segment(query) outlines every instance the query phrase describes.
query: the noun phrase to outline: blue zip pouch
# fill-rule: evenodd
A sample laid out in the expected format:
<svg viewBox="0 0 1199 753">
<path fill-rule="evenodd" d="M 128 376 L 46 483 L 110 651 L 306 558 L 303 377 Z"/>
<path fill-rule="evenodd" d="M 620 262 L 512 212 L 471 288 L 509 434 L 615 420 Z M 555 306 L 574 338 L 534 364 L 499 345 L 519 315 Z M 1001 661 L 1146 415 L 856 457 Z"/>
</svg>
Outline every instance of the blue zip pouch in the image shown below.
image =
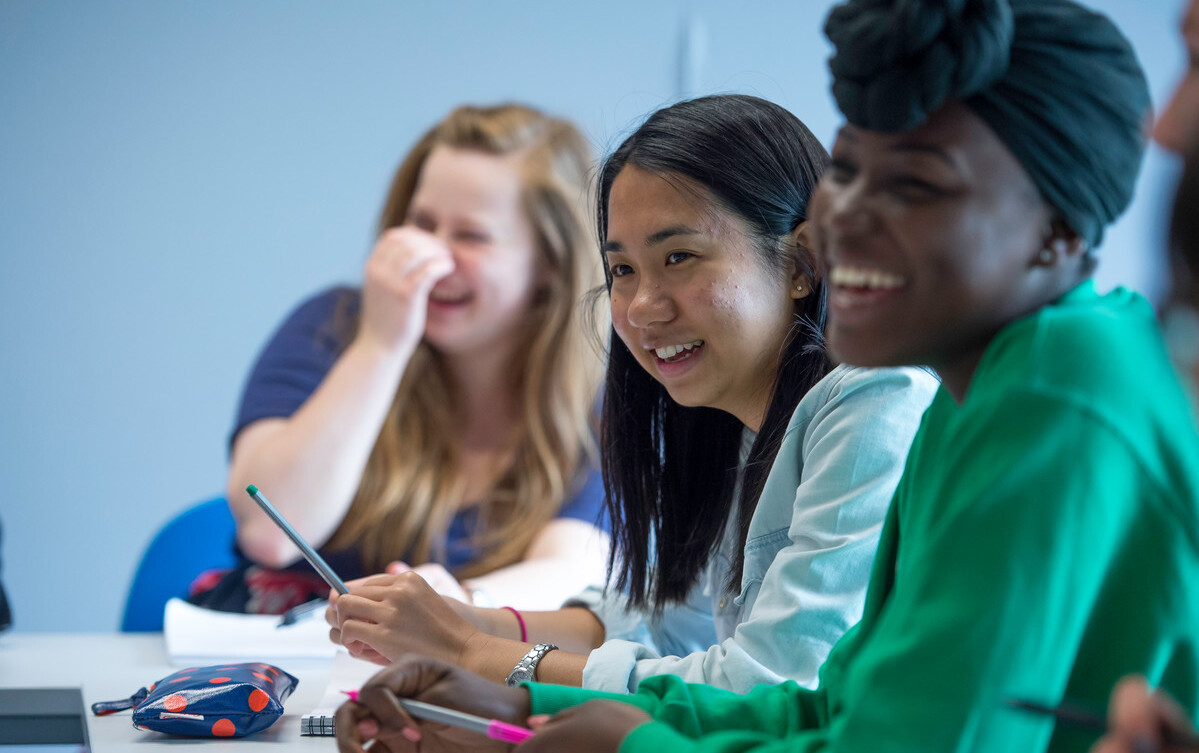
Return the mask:
<svg viewBox="0 0 1199 753">
<path fill-rule="evenodd" d="M 272 725 L 284 711 L 283 703 L 299 683 L 296 678 L 274 666 L 262 663 L 235 664 L 183 669 L 122 700 L 92 704 L 91 710 L 96 716 L 107 715 L 132 708 L 134 727 L 175 735 L 195 737 L 240 737 L 263 730 Z"/>
</svg>

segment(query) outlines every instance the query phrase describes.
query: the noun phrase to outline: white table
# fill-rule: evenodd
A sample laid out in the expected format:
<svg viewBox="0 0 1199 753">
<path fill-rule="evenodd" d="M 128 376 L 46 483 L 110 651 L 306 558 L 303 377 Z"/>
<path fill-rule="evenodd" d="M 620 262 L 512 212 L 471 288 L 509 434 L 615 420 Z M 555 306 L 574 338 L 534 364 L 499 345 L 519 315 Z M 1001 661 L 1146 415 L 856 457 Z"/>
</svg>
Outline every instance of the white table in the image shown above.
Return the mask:
<svg viewBox="0 0 1199 753">
<path fill-rule="evenodd" d="M 96 701 L 108 701 L 124 698 L 179 669 L 170 664 L 161 634 L 0 634 L 0 688 L 81 688 L 85 707 Z M 284 743 L 296 750 L 335 750 L 333 737 L 300 737 L 300 717 L 318 704 L 329 678 L 330 662 L 318 660 L 289 660 L 271 662 L 300 679 L 297 688 L 284 703 L 286 713 L 268 729 L 245 738 L 204 740 L 205 751 L 245 751 L 248 744 Z M 92 717 L 89 709 L 85 718 L 92 753 L 147 753 L 147 747 L 193 743 L 198 741 L 134 729 L 129 711 L 103 717 Z"/>
</svg>

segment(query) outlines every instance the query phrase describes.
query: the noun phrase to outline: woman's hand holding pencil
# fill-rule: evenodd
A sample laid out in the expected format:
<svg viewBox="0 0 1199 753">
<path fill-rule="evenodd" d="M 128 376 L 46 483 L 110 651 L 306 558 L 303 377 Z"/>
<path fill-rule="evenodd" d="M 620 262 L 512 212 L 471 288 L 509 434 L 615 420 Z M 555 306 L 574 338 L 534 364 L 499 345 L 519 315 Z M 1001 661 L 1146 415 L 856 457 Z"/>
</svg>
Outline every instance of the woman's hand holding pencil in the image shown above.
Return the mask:
<svg viewBox="0 0 1199 753">
<path fill-rule="evenodd" d="M 339 752 L 344 753 L 363 753 L 365 744 L 373 739 L 372 753 L 403 753 L 454 750 L 508 751 L 511 744 L 492 740 L 477 732 L 441 723 L 419 720 L 407 712 L 399 702 L 402 697 L 522 727 L 527 725 L 530 709 L 529 692 L 522 688 L 510 688 L 491 682 L 458 667 L 428 657 L 407 657 L 394 663 L 371 678 L 361 689 L 356 700 L 348 701 L 337 710 L 335 723 Z"/>
<path fill-rule="evenodd" d="M 326 615 L 332 641 L 344 645 L 352 655 L 381 664 L 408 654 L 420 654 L 470 666 L 463 654 L 469 645 L 487 643 L 487 637 L 457 610 L 469 610 L 468 606 L 442 597 L 415 571 L 393 575 L 377 575 L 351 582 L 349 594 L 332 596 Z M 526 649 L 520 648 L 511 663 L 513 666 Z"/>
<path fill-rule="evenodd" d="M 534 753 L 566 751 L 573 753 L 615 753 L 631 730 L 651 720 L 648 714 L 634 705 L 616 701 L 592 701 L 551 716 L 530 718 L 530 694 L 524 687 L 511 688 L 489 681 L 456 666 L 426 657 L 409 657 L 398 661 L 374 676 L 359 690 L 356 697 L 337 710 L 335 725 L 340 753 L 363 753 L 366 743 L 373 740 L 371 753 L 397 753 L 470 750 L 500 751 L 522 738 L 519 750 Z M 447 709 L 478 717 L 461 721 L 435 722 L 427 719 L 444 715 Z M 415 700 L 427 705 L 426 710 L 412 709 L 424 718 L 417 718 L 401 703 Z M 504 728 L 499 735 L 481 728 L 481 723 Z"/>
</svg>

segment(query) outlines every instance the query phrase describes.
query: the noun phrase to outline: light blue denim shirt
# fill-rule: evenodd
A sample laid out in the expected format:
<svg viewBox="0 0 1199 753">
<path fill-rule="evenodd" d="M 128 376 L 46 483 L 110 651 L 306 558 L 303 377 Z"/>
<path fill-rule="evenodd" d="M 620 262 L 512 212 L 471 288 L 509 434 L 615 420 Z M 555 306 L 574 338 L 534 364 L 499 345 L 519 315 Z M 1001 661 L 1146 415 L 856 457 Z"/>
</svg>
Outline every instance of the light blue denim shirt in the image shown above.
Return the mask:
<svg viewBox="0 0 1199 753">
<path fill-rule="evenodd" d="M 909 446 L 939 383 L 928 371 L 913 368 L 867 369 L 838 366 L 808 392 L 797 406 L 753 514 L 744 548 L 745 564 L 739 593 L 729 594 L 724 587 L 739 539 L 731 521 L 717 550 L 684 603 L 668 606 L 659 618 L 628 609 L 623 595 L 593 587 L 568 603 L 589 607 L 605 626 L 606 642 L 589 656 L 583 675 L 583 687 L 616 692 L 632 692 L 644 677 L 674 673 L 685 680 L 745 692 L 758 684 L 794 680 L 807 688 L 817 685 L 817 672 L 834 642 L 861 617 L 866 586 L 885 512 L 902 473 Z"/>
</svg>

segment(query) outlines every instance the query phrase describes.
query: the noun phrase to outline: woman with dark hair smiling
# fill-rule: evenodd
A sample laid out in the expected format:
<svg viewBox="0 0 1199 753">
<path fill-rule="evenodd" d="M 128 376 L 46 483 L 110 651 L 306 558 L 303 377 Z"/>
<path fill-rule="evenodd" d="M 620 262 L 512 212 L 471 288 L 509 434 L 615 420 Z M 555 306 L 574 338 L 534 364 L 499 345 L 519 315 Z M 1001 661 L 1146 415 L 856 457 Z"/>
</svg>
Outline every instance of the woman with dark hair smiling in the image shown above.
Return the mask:
<svg viewBox="0 0 1199 753">
<path fill-rule="evenodd" d="M 606 593 L 591 592 L 562 610 L 519 614 L 449 604 L 412 576 L 381 576 L 353 585 L 350 594 L 333 598 L 328 614 L 335 641 L 381 662 L 414 653 L 441 657 L 498 681 L 526 677 L 628 693 L 649 676 L 667 674 L 737 690 L 790 679 L 811 687 L 831 645 L 858 619 L 879 530 L 921 415 L 936 387 L 936 380 L 921 368 L 861 369 L 833 365 L 822 344 L 827 292 L 806 242 L 808 198 L 827 162 L 827 153 L 798 118 L 776 104 L 748 96 L 717 96 L 682 102 L 655 113 L 604 162 L 599 174 L 598 227 L 606 266 L 613 327 L 603 410 L 602 464 L 615 545 L 610 564 L 614 582 Z"/>
<path fill-rule="evenodd" d="M 453 743 L 436 725 L 419 726 L 393 707 L 400 695 L 537 726 L 521 751 L 761 751 L 921 751 L 1083 751 L 1094 738 L 1010 707 L 1014 698 L 1055 706 L 1067 699 L 1100 706 L 1118 677 L 1136 670 L 1172 692 L 1190 714 L 1199 704 L 1199 435 L 1147 301 L 1122 288 L 1100 296 L 1090 279 L 1103 230 L 1128 204 L 1143 151 L 1149 92 L 1131 47 L 1109 20 L 1068 0 L 852 0 L 834 10 L 825 28 L 835 47 L 833 92 L 847 119 L 809 213 L 814 247 L 831 282 L 828 336 L 833 357 L 862 366 L 932 365 L 944 382 L 921 424 L 882 532 L 862 620 L 829 654 L 815 692 L 790 683 L 756 688 L 745 697 L 670 677 L 651 678 L 627 699 L 533 682 L 520 689 L 492 687 L 460 670 L 426 659 L 411 659 L 380 674 L 338 716 L 343 751 L 357 751 L 364 735 L 375 734 L 390 751 L 410 749 L 400 730 Z"/>
</svg>

